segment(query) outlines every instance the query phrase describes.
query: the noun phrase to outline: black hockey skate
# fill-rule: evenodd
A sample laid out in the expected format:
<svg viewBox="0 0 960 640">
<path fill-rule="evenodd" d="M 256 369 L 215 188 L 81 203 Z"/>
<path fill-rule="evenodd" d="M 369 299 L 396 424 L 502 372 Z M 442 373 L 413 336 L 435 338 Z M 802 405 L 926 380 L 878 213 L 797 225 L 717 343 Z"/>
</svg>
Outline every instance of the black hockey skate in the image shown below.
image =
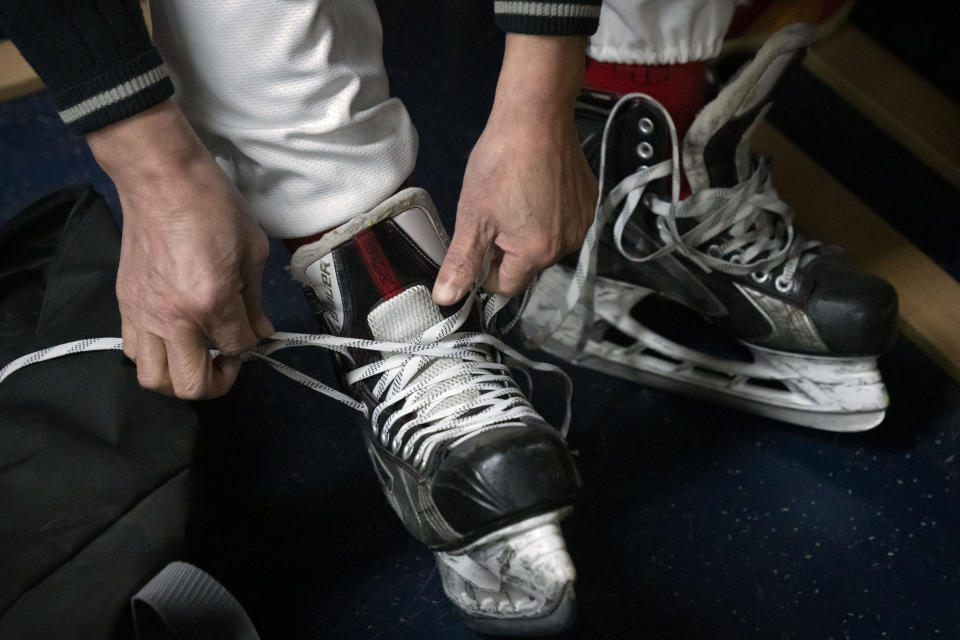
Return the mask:
<svg viewBox="0 0 960 640">
<path fill-rule="evenodd" d="M 497 635 L 540 635 L 560 632 L 572 624 L 575 608 L 573 585 L 575 572 L 557 523 L 569 510 L 580 480 L 561 434 L 544 422 L 517 387 L 503 358 L 535 368 L 551 368 L 528 361 L 485 332 L 481 306 L 473 293 L 457 308 L 440 308 L 431 300 L 431 290 L 448 242 L 428 195 L 420 189 L 406 189 L 363 216 L 332 231 L 294 253 L 291 267 L 295 277 L 306 286 L 321 320 L 331 334 L 347 338 L 334 355 L 343 386 L 366 416 L 362 434 L 387 498 L 411 534 L 434 550 L 445 591 L 474 630 Z"/>
<path fill-rule="evenodd" d="M 763 116 L 785 71 L 795 65 L 816 36 L 807 25 L 794 25 L 778 32 L 698 116 L 683 141 L 682 159 L 692 195 L 680 201 L 680 149 L 673 123 L 663 107 L 647 96 L 582 92 L 576 114 L 584 151 L 600 177 L 602 200 L 577 262 L 558 265 L 543 274 L 522 317 L 527 340 L 577 364 L 671 390 L 706 398 L 776 419 L 834 432 L 870 429 L 881 421 L 889 401 L 875 361 L 896 336 L 897 295 L 890 284 L 853 268 L 838 249 L 803 237 L 793 229 L 791 209 L 776 196 L 766 163 L 748 152 L 752 128 Z M 735 340 L 736 352 L 690 347 L 647 320 L 649 310 L 666 299 L 686 307 Z"/>
</svg>

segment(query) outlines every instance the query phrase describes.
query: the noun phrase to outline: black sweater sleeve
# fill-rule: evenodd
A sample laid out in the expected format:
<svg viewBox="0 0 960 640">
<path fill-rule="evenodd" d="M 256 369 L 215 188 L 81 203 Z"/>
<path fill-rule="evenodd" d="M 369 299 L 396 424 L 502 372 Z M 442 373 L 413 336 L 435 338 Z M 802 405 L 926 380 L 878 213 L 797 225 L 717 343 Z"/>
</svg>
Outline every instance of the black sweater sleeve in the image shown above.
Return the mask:
<svg viewBox="0 0 960 640">
<path fill-rule="evenodd" d="M 495 0 L 494 7 L 497 25 L 503 30 L 509 32 L 539 35 L 591 35 L 597 29 L 601 5 L 601 0 Z"/>
<path fill-rule="evenodd" d="M 62 118 L 76 132 L 82 134 L 98 129 L 148 108 L 168 98 L 174 90 L 160 56 L 151 43 L 137 0 L 0 0 L 0 24 L 51 91 Z M 601 0 L 495 0 L 493 4 L 498 26 L 508 32 L 542 35 L 590 35 L 597 28 Z"/>
<path fill-rule="evenodd" d="M 157 104 L 172 95 L 174 89 L 159 54 L 151 43 L 137 0 L 0 0 L 0 24 L 52 93 L 62 118 L 76 132 L 82 134 L 98 129 Z"/>
</svg>

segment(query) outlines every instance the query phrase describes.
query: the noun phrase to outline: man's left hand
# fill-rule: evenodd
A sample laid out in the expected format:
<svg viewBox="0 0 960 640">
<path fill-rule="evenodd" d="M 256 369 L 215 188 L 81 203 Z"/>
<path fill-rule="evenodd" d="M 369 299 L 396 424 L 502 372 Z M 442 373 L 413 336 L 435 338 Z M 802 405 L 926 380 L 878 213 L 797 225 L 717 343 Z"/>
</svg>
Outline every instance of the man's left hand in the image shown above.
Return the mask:
<svg viewBox="0 0 960 640">
<path fill-rule="evenodd" d="M 583 38 L 524 36 L 509 35 L 493 110 L 484 131 L 469 157 L 459 202 L 454 235 L 434 288 L 434 300 L 448 306 L 463 297 L 481 273 L 487 252 L 491 252 L 491 269 L 483 285 L 489 291 L 511 296 L 519 293 L 536 274 L 580 246 L 593 219 L 598 183 L 582 153 L 575 129 L 573 105 L 583 74 Z"/>
</svg>

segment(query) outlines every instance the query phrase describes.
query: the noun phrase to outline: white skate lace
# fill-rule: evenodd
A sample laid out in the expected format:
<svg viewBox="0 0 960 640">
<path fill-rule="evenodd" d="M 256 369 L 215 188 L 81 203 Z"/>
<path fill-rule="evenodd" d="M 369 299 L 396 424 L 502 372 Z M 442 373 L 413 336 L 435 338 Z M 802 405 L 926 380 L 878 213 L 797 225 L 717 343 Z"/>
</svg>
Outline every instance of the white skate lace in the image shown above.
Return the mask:
<svg viewBox="0 0 960 640">
<path fill-rule="evenodd" d="M 422 470 L 440 446 L 459 441 L 490 429 L 524 424 L 523 419 L 542 420 L 511 376 L 511 368 L 519 369 L 529 379 L 528 369 L 557 374 L 564 381 L 566 410 L 560 432 L 565 437 L 569 427 L 572 383 L 568 376 L 556 366 L 531 360 L 489 334 L 477 332 L 456 333 L 469 316 L 477 293 L 472 291 L 456 313 L 425 330 L 418 339 L 408 342 L 392 342 L 341 337 L 323 334 L 276 333 L 265 342 L 242 356 L 243 360 L 261 360 L 282 374 L 359 412 L 367 418 L 381 444 Z M 384 353 L 383 359 L 350 371 L 345 380 L 350 384 L 380 376 L 372 389 L 378 403 L 371 412 L 365 404 L 272 357 L 277 351 L 299 347 L 318 347 L 339 353 L 352 361 L 349 350 L 356 349 Z M 121 338 L 94 338 L 58 345 L 20 357 L 0 369 L 0 384 L 17 371 L 36 363 L 83 352 L 123 349 Z M 454 363 L 422 380 L 417 376 L 440 358 Z M 495 314 L 503 302 L 492 305 L 488 301 L 487 316 Z M 504 362 L 496 361 L 495 353 L 501 354 Z"/>
<path fill-rule="evenodd" d="M 793 211 L 777 195 L 765 162 L 760 158 L 750 178 L 733 187 L 702 189 L 684 200 L 680 199 L 681 178 L 680 147 L 675 126 L 666 108 L 647 94 L 632 93 L 622 96 L 609 113 L 603 132 L 600 152 L 599 193 L 595 218 L 582 246 L 576 268 L 564 301 L 539 335 L 526 337 L 532 346 L 539 346 L 556 330 L 579 303 L 586 307 L 579 351 L 586 339 L 586 329 L 592 321 L 593 297 L 600 234 L 619 208 L 613 227 L 614 244 L 625 259 L 635 262 L 647 262 L 677 251 L 705 270 L 735 275 L 750 275 L 759 282 L 766 281 L 773 270 L 783 267 L 774 284 L 782 293 L 791 290 L 796 270 L 815 259 L 811 251 L 821 243 L 795 235 L 792 223 Z M 668 126 L 671 143 L 671 157 L 651 167 L 641 167 L 611 188 L 605 197 L 607 145 L 615 117 L 621 108 L 633 99 L 640 99 L 660 113 Z M 662 247 L 645 254 L 624 245 L 623 235 L 642 198 L 648 210 L 655 214 Z M 672 177 L 670 201 L 663 200 L 652 193 L 644 193 L 649 184 L 666 176 Z M 680 219 L 692 219 L 696 224 L 682 234 L 677 224 Z M 699 249 L 708 243 L 707 252 Z"/>
</svg>

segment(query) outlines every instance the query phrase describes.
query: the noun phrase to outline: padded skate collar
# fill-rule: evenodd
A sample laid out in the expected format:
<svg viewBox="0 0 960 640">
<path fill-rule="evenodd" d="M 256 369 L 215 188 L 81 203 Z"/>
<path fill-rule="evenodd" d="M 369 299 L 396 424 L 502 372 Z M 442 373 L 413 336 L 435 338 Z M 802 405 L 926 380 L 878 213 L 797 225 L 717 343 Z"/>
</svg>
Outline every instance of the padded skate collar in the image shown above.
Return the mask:
<svg viewBox="0 0 960 640">
<path fill-rule="evenodd" d="M 311 284 L 305 273 L 308 267 L 319 259 L 364 230 L 412 208 L 421 208 L 429 212 L 435 211 L 435 207 L 428 193 L 420 188 L 413 187 L 402 190 L 368 212 L 351 220 L 323 235 L 319 240 L 301 247 L 292 255 L 290 268 L 294 279 L 303 284 Z"/>
</svg>

